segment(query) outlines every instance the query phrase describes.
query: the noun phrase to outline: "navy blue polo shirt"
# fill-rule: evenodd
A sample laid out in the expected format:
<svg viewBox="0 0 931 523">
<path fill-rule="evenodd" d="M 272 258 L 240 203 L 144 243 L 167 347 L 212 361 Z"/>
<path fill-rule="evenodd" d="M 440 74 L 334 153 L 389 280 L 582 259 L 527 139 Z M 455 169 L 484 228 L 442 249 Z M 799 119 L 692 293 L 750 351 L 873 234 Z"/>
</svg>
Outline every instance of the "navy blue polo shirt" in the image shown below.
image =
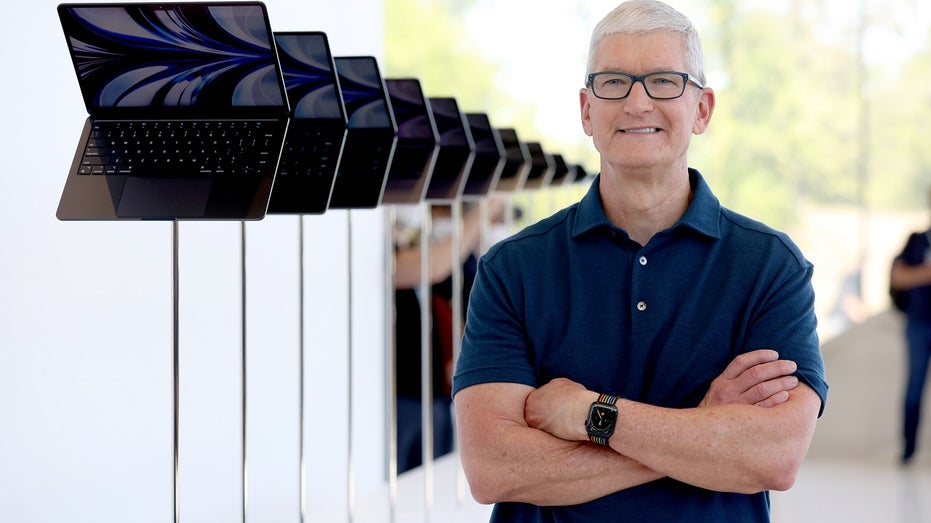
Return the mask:
<svg viewBox="0 0 931 523">
<path fill-rule="evenodd" d="M 472 385 L 494 382 L 518 383 L 538 387 L 557 377 L 567 377 L 593 390 L 657 406 L 676 408 L 696 407 L 713 381 L 738 354 L 761 348 L 771 348 L 798 364 L 797 376 L 820 395 L 823 407 L 828 390 L 816 330 L 811 265 L 786 235 L 722 207 L 697 170 L 690 170 L 694 199 L 679 221 L 641 247 L 605 217 L 596 180 L 584 199 L 493 246 L 480 261 L 470 300 L 464 337 L 453 385 L 453 394 Z M 769 521 L 768 493 L 751 495 L 713 492 L 665 478 L 580 505 L 565 507 L 540 507 L 517 503 L 498 504 L 491 521 L 523 522 L 578 521 L 613 521 L 622 513 L 625 521 Z"/>
</svg>

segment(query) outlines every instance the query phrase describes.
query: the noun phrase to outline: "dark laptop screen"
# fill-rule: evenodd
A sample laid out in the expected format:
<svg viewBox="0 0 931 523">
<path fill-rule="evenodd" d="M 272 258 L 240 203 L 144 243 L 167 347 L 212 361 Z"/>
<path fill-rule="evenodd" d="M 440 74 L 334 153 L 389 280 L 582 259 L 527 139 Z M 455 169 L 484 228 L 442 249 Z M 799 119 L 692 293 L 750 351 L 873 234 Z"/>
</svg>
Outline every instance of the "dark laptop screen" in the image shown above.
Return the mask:
<svg viewBox="0 0 931 523">
<path fill-rule="evenodd" d="M 504 151 L 496 131 L 492 126 L 487 115 L 483 113 L 467 113 L 467 118 L 475 147 L 475 158 L 463 192 L 463 197 L 474 196 L 485 196 L 493 186 L 504 162 Z"/>
<path fill-rule="evenodd" d="M 218 109 L 228 109 L 230 116 L 287 112 L 287 101 L 264 5 L 256 2 L 223 4 L 215 3 L 61 4 L 58 10 L 88 111 L 100 115 L 99 109 L 158 108 L 160 116 L 185 115 L 201 110 L 215 114 Z M 135 114 L 150 116 L 150 111 L 129 111 L 127 116 Z"/>
<path fill-rule="evenodd" d="M 348 123 L 349 129 L 378 128 L 393 128 L 392 117 L 384 87 L 379 71 L 376 58 L 367 56 L 335 57 L 335 62 L 340 84 L 343 99 L 349 119 Z"/>
<path fill-rule="evenodd" d="M 547 178 L 549 173 L 550 166 L 545 152 L 542 147 L 542 144 L 538 142 L 526 142 L 527 149 L 530 154 L 530 169 L 524 184 L 523 189 L 537 189 L 545 187 L 549 181 Z"/>
<path fill-rule="evenodd" d="M 553 155 L 554 165 L 555 170 L 550 184 L 551 186 L 562 185 L 566 182 L 570 169 L 562 154 L 557 153 Z"/>
<path fill-rule="evenodd" d="M 309 32 L 307 33 L 276 33 L 275 36 L 292 114 L 296 119 L 343 119 L 342 101 L 337 84 L 333 63 L 325 32 Z"/>
<path fill-rule="evenodd" d="M 426 140 L 435 141 L 437 138 L 426 101 L 420 86 L 419 80 L 413 79 L 387 79 L 386 84 L 391 101 L 398 127 L 398 139 Z"/>
<path fill-rule="evenodd" d="M 529 159 L 525 154 L 525 147 L 522 146 L 516 131 L 511 128 L 498 128 L 500 138 L 505 149 L 505 164 L 499 179 L 498 184 L 495 189 L 499 191 L 512 191 L 521 189 L 523 172 Z"/>
<path fill-rule="evenodd" d="M 464 126 L 463 118 L 459 110 L 457 102 L 454 98 L 430 98 L 430 105 L 433 112 L 434 119 L 440 139 L 441 146 L 445 146 L 472 147 L 469 137 Z"/>
</svg>

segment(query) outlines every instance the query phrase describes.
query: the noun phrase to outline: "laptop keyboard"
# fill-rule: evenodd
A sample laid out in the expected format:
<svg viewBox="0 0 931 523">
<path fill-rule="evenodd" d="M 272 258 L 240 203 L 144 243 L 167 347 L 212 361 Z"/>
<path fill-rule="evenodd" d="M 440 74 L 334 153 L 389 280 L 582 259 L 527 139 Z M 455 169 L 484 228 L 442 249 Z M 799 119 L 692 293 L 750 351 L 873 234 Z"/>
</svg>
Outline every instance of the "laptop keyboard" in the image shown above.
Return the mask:
<svg viewBox="0 0 931 523">
<path fill-rule="evenodd" d="M 298 124 L 292 123 L 282 153 L 277 176 L 315 177 L 320 176 L 335 176 L 336 166 L 340 158 L 340 152 L 344 131 L 334 132 L 330 130 L 312 129 L 301 129 Z"/>
<path fill-rule="evenodd" d="M 261 121 L 174 121 L 94 122 L 78 174 L 99 175 L 218 176 L 259 174 L 278 161 L 281 143 L 281 131 L 277 122 Z"/>
</svg>

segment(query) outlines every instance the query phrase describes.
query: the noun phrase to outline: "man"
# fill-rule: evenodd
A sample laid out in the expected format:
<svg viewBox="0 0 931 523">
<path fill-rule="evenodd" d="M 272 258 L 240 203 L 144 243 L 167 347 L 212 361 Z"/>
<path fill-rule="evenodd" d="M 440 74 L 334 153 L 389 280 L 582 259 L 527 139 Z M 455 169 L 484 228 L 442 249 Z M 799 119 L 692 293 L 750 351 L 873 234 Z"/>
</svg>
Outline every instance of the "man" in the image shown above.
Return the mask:
<svg viewBox="0 0 931 523">
<path fill-rule="evenodd" d="M 630 0 L 611 12 L 593 31 L 586 85 L 580 92 L 581 122 L 601 156 L 601 172 L 582 201 L 496 245 L 480 261 L 453 386 L 461 458 L 473 496 L 481 503 L 496 503 L 492 521 L 769 521 L 768 489 L 789 489 L 807 451 L 827 393 L 813 310 L 812 266 L 785 235 L 721 207 L 700 174 L 687 166 L 687 151 L 691 136 L 706 131 L 716 102 L 712 89 L 704 87 L 701 43 L 690 20 L 661 2 Z"/>
<path fill-rule="evenodd" d="M 905 336 L 908 351 L 907 362 L 908 376 L 904 398 L 903 432 L 904 448 L 901 459 L 903 464 L 910 463 L 916 451 L 922 399 L 931 353 L 931 228 L 926 231 L 912 233 L 902 251 L 894 260 L 889 282 L 894 289 L 906 291 L 907 295 Z"/>
</svg>

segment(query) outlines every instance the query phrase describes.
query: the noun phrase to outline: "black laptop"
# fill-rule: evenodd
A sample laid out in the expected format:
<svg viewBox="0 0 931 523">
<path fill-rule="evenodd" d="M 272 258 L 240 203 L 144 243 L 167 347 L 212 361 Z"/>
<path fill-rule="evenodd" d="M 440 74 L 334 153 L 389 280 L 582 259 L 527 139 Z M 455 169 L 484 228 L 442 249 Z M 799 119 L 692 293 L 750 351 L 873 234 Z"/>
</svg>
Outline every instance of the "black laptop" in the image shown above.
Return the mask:
<svg viewBox="0 0 931 523">
<path fill-rule="evenodd" d="M 385 79 L 385 81 L 398 129 L 398 140 L 381 203 L 392 204 L 416 203 L 424 200 L 427 187 L 432 173 L 439 147 L 439 138 L 429 103 L 425 97 L 418 79 L 412 78 Z"/>
<path fill-rule="evenodd" d="M 526 143 L 527 150 L 530 155 L 530 168 L 523 186 L 523 190 L 533 190 L 542 189 L 548 187 L 555 170 L 555 164 L 552 156 L 545 152 L 540 142 L 532 141 Z"/>
<path fill-rule="evenodd" d="M 552 187 L 560 187 L 568 184 L 568 182 L 570 171 L 570 167 L 561 153 L 556 153 L 552 155 L 554 163 L 554 170 L 550 185 Z"/>
<path fill-rule="evenodd" d="M 326 33 L 316 32 L 278 32 L 274 34 L 291 109 L 291 118 L 268 208 L 268 214 L 319 214 L 327 211 L 346 135 L 347 120 Z"/>
<path fill-rule="evenodd" d="M 381 76 L 376 58 L 369 56 L 337 56 L 335 60 L 342 96 L 348 116 L 348 132 L 330 201 L 329 208 L 351 209 L 356 208 L 374 208 L 380 203 L 397 141 L 397 128 L 384 82 Z"/>
<path fill-rule="evenodd" d="M 498 132 L 505 150 L 505 163 L 498 181 L 494 189 L 495 192 L 509 193 L 521 190 L 530 170 L 530 156 L 525 143 L 520 140 L 515 129 L 511 128 L 499 128 Z"/>
<path fill-rule="evenodd" d="M 590 182 L 594 177 L 588 173 L 584 166 L 580 164 L 576 164 L 571 170 L 570 175 L 570 183 L 582 183 L 588 181 Z"/>
<path fill-rule="evenodd" d="M 491 125 L 486 113 L 465 113 L 475 147 L 475 155 L 462 192 L 462 200 L 469 200 L 481 199 L 489 195 L 496 184 L 504 166 L 505 154 L 497 129 Z"/>
<path fill-rule="evenodd" d="M 259 2 L 189 3 L 60 4 L 58 11 L 88 114 L 73 163 L 67 178 L 56 216 L 63 220 L 162 219 L 261 219 L 265 214 L 287 126 L 288 103 L 265 5 Z"/>
<path fill-rule="evenodd" d="M 426 200 L 434 202 L 449 202 L 460 198 L 474 159 L 475 147 L 468 123 L 461 111 L 455 98 L 447 97 L 432 97 L 428 99 L 440 141 L 440 146 L 426 193 Z"/>
</svg>

